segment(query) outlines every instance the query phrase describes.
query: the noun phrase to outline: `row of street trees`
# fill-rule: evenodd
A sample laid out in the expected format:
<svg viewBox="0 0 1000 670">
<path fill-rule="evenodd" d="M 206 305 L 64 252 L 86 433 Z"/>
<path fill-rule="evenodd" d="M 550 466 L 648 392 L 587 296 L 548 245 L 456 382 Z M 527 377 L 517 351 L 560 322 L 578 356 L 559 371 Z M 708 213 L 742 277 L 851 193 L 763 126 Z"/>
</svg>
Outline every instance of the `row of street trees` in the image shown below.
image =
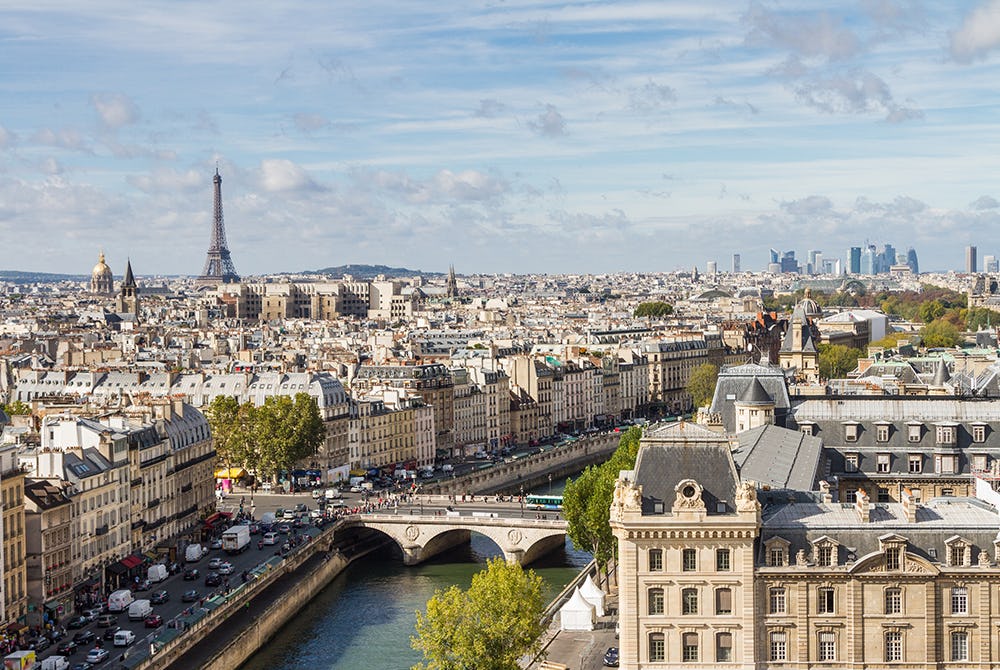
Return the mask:
<svg viewBox="0 0 1000 670">
<path fill-rule="evenodd" d="M 305 393 L 298 393 L 293 398 L 286 396 L 269 396 L 259 408 L 250 402 L 241 404 L 232 396 L 217 396 L 210 404 L 206 413 L 214 438 L 219 461 L 229 466 L 246 467 L 264 479 L 273 479 L 279 472 L 291 470 L 296 463 L 315 454 L 325 440 L 326 430 L 315 399 Z"/>
</svg>

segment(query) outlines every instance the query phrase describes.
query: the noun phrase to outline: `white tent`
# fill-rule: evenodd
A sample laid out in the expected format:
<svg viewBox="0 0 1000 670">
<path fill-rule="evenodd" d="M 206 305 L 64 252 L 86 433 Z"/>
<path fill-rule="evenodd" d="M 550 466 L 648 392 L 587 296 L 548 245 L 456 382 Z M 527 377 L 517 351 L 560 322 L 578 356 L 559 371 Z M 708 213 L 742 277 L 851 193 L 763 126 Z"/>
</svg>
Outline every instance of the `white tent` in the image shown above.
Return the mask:
<svg viewBox="0 0 1000 670">
<path fill-rule="evenodd" d="M 593 580 L 591 575 L 588 574 L 580 589 L 581 594 L 589 603 L 593 605 L 597 617 L 601 617 L 605 615 L 604 604 L 605 594 L 596 584 Z"/>
<path fill-rule="evenodd" d="M 560 609 L 560 630 L 577 630 L 592 631 L 594 627 L 595 617 L 594 607 L 582 596 L 579 586 Z"/>
</svg>

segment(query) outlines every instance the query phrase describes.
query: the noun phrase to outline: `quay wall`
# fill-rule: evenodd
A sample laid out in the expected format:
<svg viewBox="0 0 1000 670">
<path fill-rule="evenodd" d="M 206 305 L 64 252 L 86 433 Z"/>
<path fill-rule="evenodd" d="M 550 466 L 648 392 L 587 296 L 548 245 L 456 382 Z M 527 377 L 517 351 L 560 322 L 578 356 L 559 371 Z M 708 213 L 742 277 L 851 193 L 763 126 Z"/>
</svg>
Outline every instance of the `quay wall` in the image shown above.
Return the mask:
<svg viewBox="0 0 1000 670">
<path fill-rule="evenodd" d="M 619 444 L 620 434 L 612 432 L 582 437 L 575 442 L 510 462 L 499 463 L 473 471 L 464 475 L 422 486 L 422 493 L 453 495 L 495 493 L 499 492 L 516 493 L 522 485 L 526 492 L 547 482 L 550 474 L 554 480 L 573 474 L 588 466 L 602 463 L 612 454 Z"/>
</svg>

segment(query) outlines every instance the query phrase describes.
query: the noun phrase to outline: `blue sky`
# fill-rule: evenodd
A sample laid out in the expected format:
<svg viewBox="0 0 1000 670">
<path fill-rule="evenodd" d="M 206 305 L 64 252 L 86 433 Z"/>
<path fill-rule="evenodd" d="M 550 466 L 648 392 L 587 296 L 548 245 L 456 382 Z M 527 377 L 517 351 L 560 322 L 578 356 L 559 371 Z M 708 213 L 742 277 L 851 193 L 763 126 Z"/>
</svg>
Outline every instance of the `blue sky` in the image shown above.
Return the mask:
<svg viewBox="0 0 1000 670">
<path fill-rule="evenodd" d="M 742 253 L 744 269 L 762 269 L 769 249 L 821 249 L 828 258 L 868 241 L 916 248 L 923 270 L 962 269 L 966 244 L 1000 256 L 993 234 L 1000 219 L 1000 0 L 928 1 L 889 0 L 753 2 L 686 0 L 557 3 L 531 0 L 413 1 L 156 2 L 7 0 L 0 7 L 0 230 L 6 241 L 5 269 L 84 273 L 102 248 L 117 274 L 129 256 L 138 275 L 200 273 L 213 217 L 211 175 L 220 168 L 229 246 L 240 274 L 292 271 L 351 263 L 379 263 L 429 271 L 590 273 L 675 270 L 714 260 L 727 269 L 732 253 Z"/>
</svg>

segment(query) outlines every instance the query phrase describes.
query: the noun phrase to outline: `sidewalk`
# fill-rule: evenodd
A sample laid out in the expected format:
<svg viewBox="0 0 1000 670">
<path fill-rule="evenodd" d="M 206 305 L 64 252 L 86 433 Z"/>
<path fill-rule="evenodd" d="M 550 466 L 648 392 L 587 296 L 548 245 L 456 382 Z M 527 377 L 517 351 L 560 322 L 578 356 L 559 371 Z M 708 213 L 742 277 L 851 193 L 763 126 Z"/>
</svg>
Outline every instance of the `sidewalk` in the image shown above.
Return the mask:
<svg viewBox="0 0 1000 670">
<path fill-rule="evenodd" d="M 559 631 L 559 616 L 555 617 L 543 637 L 543 652 L 537 661 L 525 665 L 526 670 L 543 670 L 543 662 L 565 666 L 569 670 L 602 670 L 605 651 L 610 647 L 618 647 L 616 631 L 617 621 L 617 597 L 609 597 L 605 602 L 606 615 L 599 618 L 593 631 Z"/>
</svg>

